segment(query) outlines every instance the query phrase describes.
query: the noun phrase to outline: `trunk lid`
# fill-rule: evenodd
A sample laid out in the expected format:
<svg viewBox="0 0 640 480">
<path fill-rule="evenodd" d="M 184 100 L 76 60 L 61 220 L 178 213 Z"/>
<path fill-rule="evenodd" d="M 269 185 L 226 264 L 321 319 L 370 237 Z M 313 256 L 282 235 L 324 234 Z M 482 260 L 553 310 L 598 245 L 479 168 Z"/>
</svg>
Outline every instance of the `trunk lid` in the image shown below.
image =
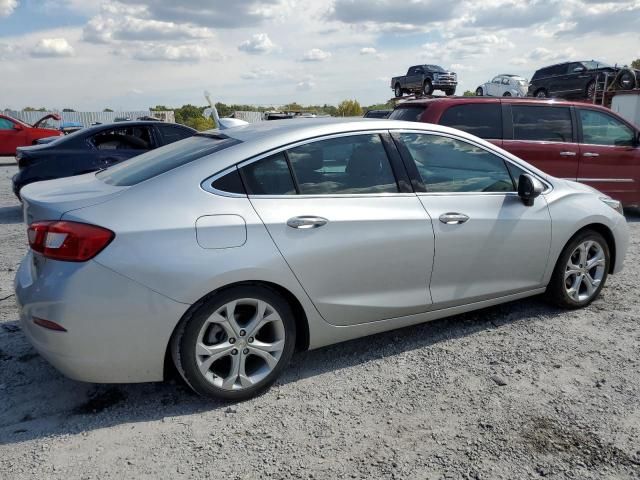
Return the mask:
<svg viewBox="0 0 640 480">
<path fill-rule="evenodd" d="M 83 175 L 33 183 L 22 188 L 20 194 L 23 204 L 24 222 L 28 225 L 35 221 L 44 220 L 59 220 L 66 212 L 105 202 L 130 188 L 109 185 L 97 179 L 95 172 Z"/>
<path fill-rule="evenodd" d="M 41 118 L 36 122 L 33 125 L 34 128 L 40 128 L 40 125 L 44 123 L 47 119 L 52 119 L 56 121 L 60 121 L 61 120 L 61 116 L 57 114 L 53 113 L 55 114 L 50 114 L 46 115 Z"/>
</svg>

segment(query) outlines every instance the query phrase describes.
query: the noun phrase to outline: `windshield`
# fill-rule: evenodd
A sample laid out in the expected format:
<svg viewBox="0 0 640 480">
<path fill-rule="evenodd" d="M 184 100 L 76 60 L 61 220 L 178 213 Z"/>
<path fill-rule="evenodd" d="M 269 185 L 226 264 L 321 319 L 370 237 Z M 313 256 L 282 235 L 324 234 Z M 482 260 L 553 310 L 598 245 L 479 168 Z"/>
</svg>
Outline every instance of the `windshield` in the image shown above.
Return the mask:
<svg viewBox="0 0 640 480">
<path fill-rule="evenodd" d="M 589 70 L 592 70 L 602 68 L 611 68 L 611 66 L 603 62 L 591 61 L 586 61 L 581 63 Z"/>
<path fill-rule="evenodd" d="M 192 137 L 155 149 L 109 168 L 96 174 L 97 178 L 110 185 L 119 186 L 131 186 L 208 155 L 242 142 L 221 134 L 198 134 Z"/>
<path fill-rule="evenodd" d="M 431 71 L 438 72 L 445 72 L 445 70 L 441 67 L 437 65 L 424 65 L 424 68 L 426 68 Z"/>
</svg>

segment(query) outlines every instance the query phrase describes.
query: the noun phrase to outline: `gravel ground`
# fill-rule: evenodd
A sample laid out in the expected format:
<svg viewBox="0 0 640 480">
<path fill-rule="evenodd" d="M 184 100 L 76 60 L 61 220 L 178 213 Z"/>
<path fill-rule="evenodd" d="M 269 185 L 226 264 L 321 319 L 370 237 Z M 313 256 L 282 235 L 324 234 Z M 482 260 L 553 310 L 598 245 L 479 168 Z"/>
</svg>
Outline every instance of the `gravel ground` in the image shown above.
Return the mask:
<svg viewBox="0 0 640 480">
<path fill-rule="evenodd" d="M 132 385 L 93 385 L 67 380 L 40 358 L 20 333 L 11 282 L 27 241 L 18 203 L 10 191 L 10 177 L 15 171 L 14 165 L 0 169 L 0 407 L 0 479 L 65 478 L 249 478 L 480 479 L 560 478 L 575 479 L 640 479 L 640 317 L 637 299 L 640 281 L 640 212 L 627 212 L 633 236 L 625 272 L 610 279 L 601 297 L 589 309 L 569 312 L 551 308 L 537 298 L 526 300 L 296 355 L 284 377 L 262 397 L 234 405 L 202 401 L 178 382 Z"/>
</svg>

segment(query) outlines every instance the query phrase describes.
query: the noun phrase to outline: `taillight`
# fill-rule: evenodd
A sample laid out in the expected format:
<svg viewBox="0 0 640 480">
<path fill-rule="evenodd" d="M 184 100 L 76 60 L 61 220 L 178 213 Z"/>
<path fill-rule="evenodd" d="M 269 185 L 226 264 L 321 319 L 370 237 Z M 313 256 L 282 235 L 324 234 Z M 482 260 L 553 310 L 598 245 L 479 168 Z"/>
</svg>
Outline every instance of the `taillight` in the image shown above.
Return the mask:
<svg viewBox="0 0 640 480">
<path fill-rule="evenodd" d="M 115 235 L 111 230 L 96 226 L 82 223 L 67 221 L 39 221 L 31 224 L 28 229 L 29 244 L 34 251 L 48 258 L 57 260 L 79 262 L 86 261 L 94 257 L 112 241 Z"/>
</svg>

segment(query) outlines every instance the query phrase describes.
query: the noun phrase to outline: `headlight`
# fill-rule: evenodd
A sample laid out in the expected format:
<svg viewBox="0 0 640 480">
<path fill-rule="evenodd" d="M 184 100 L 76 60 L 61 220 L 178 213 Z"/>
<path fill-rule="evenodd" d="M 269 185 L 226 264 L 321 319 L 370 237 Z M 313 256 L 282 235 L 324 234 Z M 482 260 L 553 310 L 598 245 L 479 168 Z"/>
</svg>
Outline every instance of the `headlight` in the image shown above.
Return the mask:
<svg viewBox="0 0 640 480">
<path fill-rule="evenodd" d="M 615 210 L 622 215 L 623 215 L 623 208 L 621 202 L 617 200 L 615 200 L 609 197 L 600 197 L 600 200 Z"/>
<path fill-rule="evenodd" d="M 435 79 L 433 80 L 437 80 L 439 79 L 439 75 L 438 73 L 434 73 L 433 78 Z"/>
</svg>

